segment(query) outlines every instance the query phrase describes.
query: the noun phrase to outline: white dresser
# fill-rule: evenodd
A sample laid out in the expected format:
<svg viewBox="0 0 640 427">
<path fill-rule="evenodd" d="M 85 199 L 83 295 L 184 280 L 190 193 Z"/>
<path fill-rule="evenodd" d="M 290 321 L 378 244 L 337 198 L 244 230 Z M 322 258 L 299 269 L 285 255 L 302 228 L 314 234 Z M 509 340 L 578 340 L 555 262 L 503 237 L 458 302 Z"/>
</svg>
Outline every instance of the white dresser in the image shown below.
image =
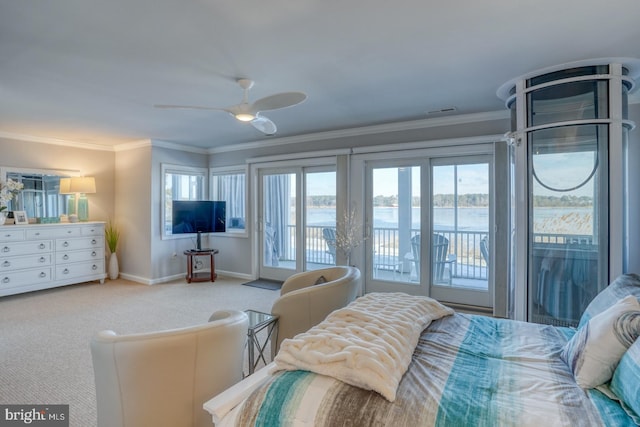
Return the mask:
<svg viewBox="0 0 640 427">
<path fill-rule="evenodd" d="M 4 296 L 43 289 L 96 280 L 103 284 L 105 277 L 105 259 L 104 222 L 83 222 L 81 223 L 35 224 L 22 226 L 10 225 L 0 226 L 0 296 Z"/>
</svg>

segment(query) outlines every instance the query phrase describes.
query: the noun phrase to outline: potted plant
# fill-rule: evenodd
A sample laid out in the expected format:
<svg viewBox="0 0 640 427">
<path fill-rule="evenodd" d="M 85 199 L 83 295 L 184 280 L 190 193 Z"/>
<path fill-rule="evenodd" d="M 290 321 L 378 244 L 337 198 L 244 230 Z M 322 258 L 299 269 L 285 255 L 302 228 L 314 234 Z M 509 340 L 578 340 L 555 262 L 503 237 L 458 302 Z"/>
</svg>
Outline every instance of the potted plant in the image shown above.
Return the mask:
<svg viewBox="0 0 640 427">
<path fill-rule="evenodd" d="M 120 235 L 119 231 L 116 225 L 115 225 L 110 219 L 105 228 L 105 237 L 108 248 L 110 252 L 109 262 L 108 267 L 108 274 L 110 279 L 113 280 L 117 279 L 119 275 L 119 268 L 117 256 L 116 252 Z"/>
</svg>

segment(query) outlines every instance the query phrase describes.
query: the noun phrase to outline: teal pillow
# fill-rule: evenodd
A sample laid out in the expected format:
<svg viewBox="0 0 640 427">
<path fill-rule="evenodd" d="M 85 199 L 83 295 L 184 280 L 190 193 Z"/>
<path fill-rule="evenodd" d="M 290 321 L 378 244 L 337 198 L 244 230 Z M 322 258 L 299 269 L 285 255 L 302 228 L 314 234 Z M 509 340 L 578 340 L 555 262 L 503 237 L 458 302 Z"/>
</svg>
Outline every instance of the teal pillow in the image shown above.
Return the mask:
<svg viewBox="0 0 640 427">
<path fill-rule="evenodd" d="M 624 408 L 637 423 L 640 418 L 640 339 L 638 339 L 626 352 L 621 359 L 614 373 L 610 386 L 611 391 L 621 400 Z"/>
<path fill-rule="evenodd" d="M 628 295 L 633 295 L 640 299 L 640 277 L 636 274 L 624 274 L 619 276 L 608 286 L 599 293 L 590 303 L 582 315 L 578 327 L 579 329 L 586 324 L 591 318 L 608 309 L 621 299 Z"/>
</svg>

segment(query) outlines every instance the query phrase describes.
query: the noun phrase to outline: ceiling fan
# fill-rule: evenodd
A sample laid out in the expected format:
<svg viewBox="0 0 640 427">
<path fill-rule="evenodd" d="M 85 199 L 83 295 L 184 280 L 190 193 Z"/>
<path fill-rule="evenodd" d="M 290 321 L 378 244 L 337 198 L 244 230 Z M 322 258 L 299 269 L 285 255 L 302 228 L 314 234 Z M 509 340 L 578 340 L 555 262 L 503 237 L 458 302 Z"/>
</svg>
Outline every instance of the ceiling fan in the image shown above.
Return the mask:
<svg viewBox="0 0 640 427">
<path fill-rule="evenodd" d="M 177 105 L 167 105 L 165 104 L 155 105 L 156 108 L 175 109 L 195 109 L 225 111 L 229 113 L 238 120 L 244 122 L 249 122 L 253 127 L 267 135 L 274 135 L 277 130 L 275 123 L 259 113 L 264 111 L 280 109 L 296 105 L 304 101 L 307 97 L 306 93 L 298 92 L 285 92 L 272 95 L 259 99 L 252 103 L 248 102 L 248 91 L 254 86 L 254 81 L 246 78 L 241 78 L 236 80 L 239 85 L 244 91 L 242 102 L 226 108 L 222 107 L 189 106 Z"/>
</svg>

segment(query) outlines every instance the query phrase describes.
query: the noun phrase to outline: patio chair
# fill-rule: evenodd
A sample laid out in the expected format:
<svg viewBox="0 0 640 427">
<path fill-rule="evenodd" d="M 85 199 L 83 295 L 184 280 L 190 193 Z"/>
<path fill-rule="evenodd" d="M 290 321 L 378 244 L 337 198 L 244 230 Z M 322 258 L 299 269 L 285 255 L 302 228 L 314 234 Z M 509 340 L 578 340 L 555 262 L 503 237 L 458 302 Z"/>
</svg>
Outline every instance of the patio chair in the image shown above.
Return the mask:
<svg viewBox="0 0 640 427">
<path fill-rule="evenodd" d="M 333 264 L 337 263 L 336 262 L 336 230 L 333 228 L 323 228 L 323 237 L 326 243 L 328 249 L 326 252 L 331 256 Z"/>
<path fill-rule="evenodd" d="M 453 270 L 455 266 L 456 258 L 454 254 L 448 255 L 449 240 L 441 234 L 434 233 L 432 244 L 432 265 L 434 281 L 436 283 L 447 282 L 452 285 Z M 411 238 L 411 243 L 413 260 L 417 277 L 420 278 L 420 252 L 421 246 L 419 233 Z M 445 268 L 449 269 L 449 277 L 445 280 Z"/>
<path fill-rule="evenodd" d="M 489 257 L 488 240 L 488 236 L 485 236 L 481 239 L 480 244 L 480 248 L 481 254 L 488 268 L 489 266 Z"/>
</svg>

